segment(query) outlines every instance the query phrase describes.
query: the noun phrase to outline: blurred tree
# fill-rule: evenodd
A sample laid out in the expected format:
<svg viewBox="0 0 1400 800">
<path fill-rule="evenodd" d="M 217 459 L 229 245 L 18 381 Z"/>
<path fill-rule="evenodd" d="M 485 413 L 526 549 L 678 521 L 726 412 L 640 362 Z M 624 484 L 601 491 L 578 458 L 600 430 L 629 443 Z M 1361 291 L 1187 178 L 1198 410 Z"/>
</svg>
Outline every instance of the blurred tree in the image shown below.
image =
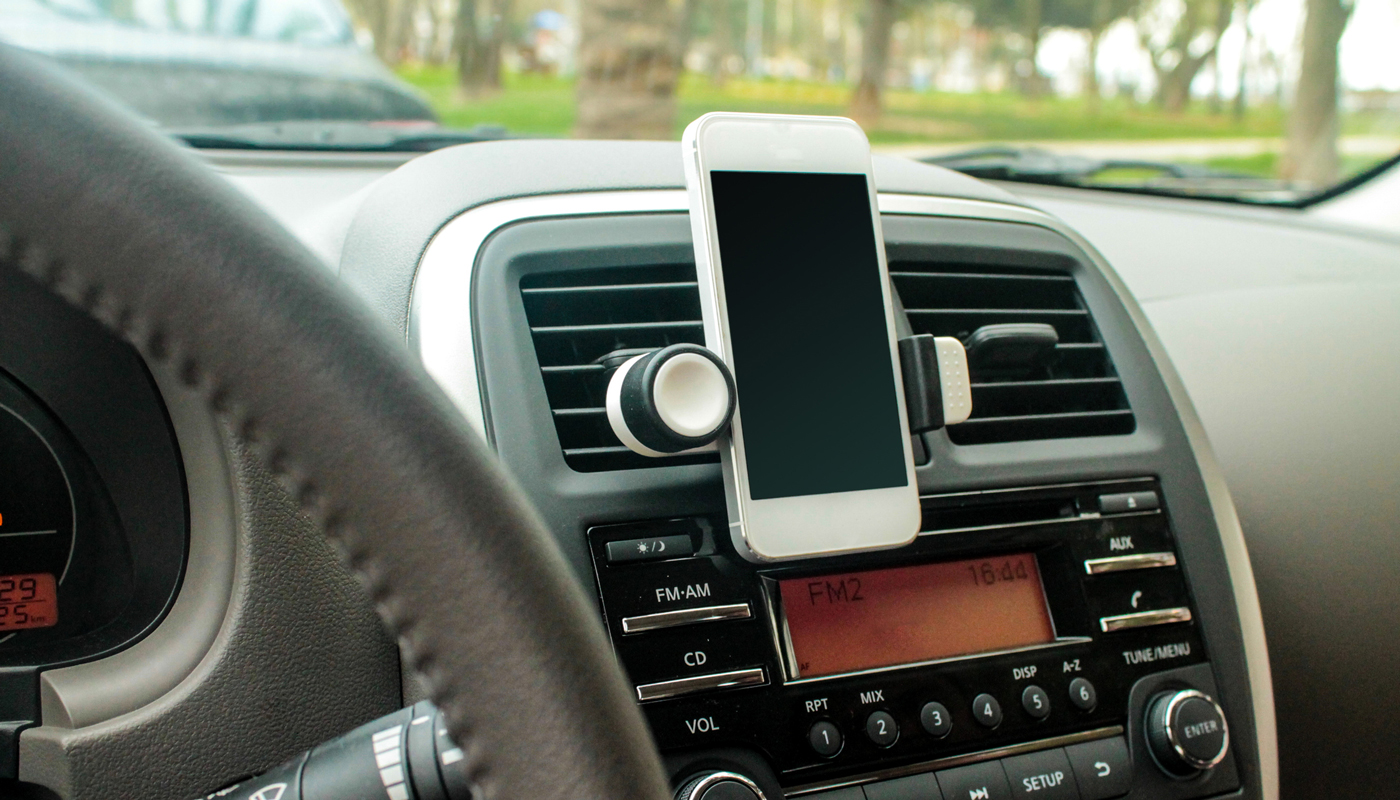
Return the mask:
<svg viewBox="0 0 1400 800">
<path fill-rule="evenodd" d="M 1091 113 L 1098 110 L 1101 97 L 1101 88 L 1098 78 L 1097 65 L 1099 50 L 1103 36 L 1112 25 L 1122 19 L 1134 17 L 1145 0 L 1053 0 L 1050 7 L 1052 24 L 1084 31 L 1087 37 L 1088 50 L 1083 79 L 1083 92 Z"/>
<path fill-rule="evenodd" d="M 395 41 L 391 31 L 393 19 L 392 7 L 394 0 L 346 0 L 347 8 L 354 19 L 367 28 L 372 38 L 375 54 L 381 61 L 391 64 L 396 62 L 394 50 Z M 132 0 L 122 0 L 127 3 Z"/>
<path fill-rule="evenodd" d="M 1252 29 L 1250 21 L 1250 15 L 1259 0 L 1239 0 L 1242 24 L 1244 31 L 1244 39 L 1241 49 L 1237 80 L 1237 89 L 1233 104 L 1233 115 L 1236 121 L 1240 121 L 1244 119 L 1247 106 L 1247 86 L 1249 54 L 1252 37 Z"/>
<path fill-rule="evenodd" d="M 1160 2 L 1149 10 L 1157 13 L 1140 15 L 1138 21 L 1140 43 L 1150 56 L 1157 81 L 1157 102 L 1166 112 L 1177 113 L 1183 111 L 1189 102 L 1191 85 L 1199 71 L 1215 54 L 1222 35 L 1232 21 L 1234 0 L 1181 0 L 1178 4 L 1180 12 L 1173 21 L 1168 19 Z"/>
<path fill-rule="evenodd" d="M 1039 69 L 1037 62 L 1043 33 L 1049 28 L 1064 27 L 1090 31 L 1090 66 L 1096 60 L 1099 41 L 1104 31 L 1116 20 L 1132 14 L 1141 0 L 971 0 L 977 24 L 983 27 L 1009 31 L 1019 34 L 1023 42 L 1020 67 L 1017 71 L 1019 89 L 1028 96 L 1041 96 L 1049 90 L 1049 80 Z M 1092 77 L 1095 92 L 1097 92 L 1097 77 L 1095 73 Z M 1090 78 L 1091 67 L 1086 73 L 1086 78 Z"/>
<path fill-rule="evenodd" d="M 869 131 L 878 121 L 882 110 L 882 94 L 889 61 L 892 28 L 899 14 L 898 0 L 866 0 L 865 15 L 863 22 L 859 81 L 853 95 L 849 110 L 849 116 Z"/>
<path fill-rule="evenodd" d="M 1337 147 L 1339 132 L 1338 105 L 1338 64 L 1339 44 L 1355 5 L 1352 0 L 1307 0 L 1303 37 L 1303 55 L 1293 107 L 1289 115 L 1287 146 L 1280 170 L 1283 177 L 1323 187 L 1336 182 L 1340 169 Z"/>
<path fill-rule="evenodd" d="M 575 135 L 581 138 L 673 139 L 676 113 L 675 94 L 679 73 L 673 15 L 666 0 L 583 0 L 581 7 L 581 30 L 576 87 Z"/>
<path fill-rule="evenodd" d="M 501 62 L 512 15 L 512 0 L 489 0 L 485 9 L 478 5 L 477 0 L 459 0 L 453 35 L 453 48 L 457 55 L 458 84 L 463 93 L 473 97 L 498 91 L 501 87 Z M 485 10 L 486 20 L 479 19 Z"/>
</svg>

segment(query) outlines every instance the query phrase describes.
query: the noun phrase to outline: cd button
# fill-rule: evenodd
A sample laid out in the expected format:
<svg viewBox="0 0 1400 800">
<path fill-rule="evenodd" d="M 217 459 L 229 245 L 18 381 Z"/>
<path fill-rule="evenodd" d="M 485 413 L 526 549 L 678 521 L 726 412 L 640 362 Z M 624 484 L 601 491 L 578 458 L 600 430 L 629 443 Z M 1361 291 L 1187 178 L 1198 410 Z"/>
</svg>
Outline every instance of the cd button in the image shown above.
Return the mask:
<svg viewBox="0 0 1400 800">
<path fill-rule="evenodd" d="M 973 702 L 973 713 L 978 722 L 988 728 L 995 728 L 1002 722 L 1002 711 L 998 701 L 989 694 L 983 693 L 976 696 Z"/>
<path fill-rule="evenodd" d="M 945 800 L 1012 800 L 1013 796 L 1001 763 L 997 760 L 938 772 L 937 778 Z"/>
<path fill-rule="evenodd" d="M 616 640 L 617 651 L 630 676 L 638 682 L 649 682 L 691 675 L 718 672 L 760 664 L 768 660 L 772 650 L 765 640 L 762 627 L 750 621 L 710 627 L 684 628 L 640 634 Z"/>
<path fill-rule="evenodd" d="M 1010 784 L 1012 795 L 1017 798 L 1026 798 L 1032 800 L 1079 800 L 1080 796 L 1070 764 L 1063 750 L 1058 748 L 1004 759 L 1002 764 Z"/>
<path fill-rule="evenodd" d="M 1106 800 L 1124 795 L 1131 789 L 1132 771 L 1127 745 L 1122 737 L 1111 738 L 1069 746 L 1064 750 L 1076 777 L 1082 800 Z"/>
<path fill-rule="evenodd" d="M 819 755 L 825 758 L 832 758 L 841 751 L 843 744 L 843 737 L 838 727 L 831 722 L 823 720 L 816 723 L 809 729 L 808 738 L 811 748 Z"/>
</svg>

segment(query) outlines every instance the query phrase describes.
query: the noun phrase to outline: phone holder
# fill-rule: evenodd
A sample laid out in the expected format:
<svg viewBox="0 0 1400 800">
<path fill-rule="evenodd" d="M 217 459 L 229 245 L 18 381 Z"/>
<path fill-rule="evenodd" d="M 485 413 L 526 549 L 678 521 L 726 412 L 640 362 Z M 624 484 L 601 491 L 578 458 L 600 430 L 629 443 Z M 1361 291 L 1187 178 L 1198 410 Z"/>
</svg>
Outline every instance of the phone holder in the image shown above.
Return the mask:
<svg viewBox="0 0 1400 800">
<path fill-rule="evenodd" d="M 678 344 L 632 356 L 616 368 L 608 384 L 605 403 L 609 425 L 624 445 L 641 455 L 659 457 L 697 449 L 713 444 L 729 424 L 735 410 L 735 385 L 729 369 L 712 351 L 696 345 Z"/>
<path fill-rule="evenodd" d="M 735 410 L 735 384 L 728 367 L 710 350 L 696 345 L 678 344 L 659 349 L 615 351 L 599 360 L 607 367 L 617 366 L 608 383 L 605 402 L 609 426 L 626 447 L 643 456 L 658 457 L 710 448 L 728 426 Z M 959 339 L 925 334 L 901 338 L 899 348 L 910 432 L 916 434 L 963 422 L 970 417 L 972 406 L 967 353 Z"/>
<path fill-rule="evenodd" d="M 898 341 L 910 433 L 916 434 L 967 421 L 971 414 L 972 403 L 967 353 L 961 341 L 952 337 L 936 337 L 927 333 L 903 338 Z"/>
</svg>

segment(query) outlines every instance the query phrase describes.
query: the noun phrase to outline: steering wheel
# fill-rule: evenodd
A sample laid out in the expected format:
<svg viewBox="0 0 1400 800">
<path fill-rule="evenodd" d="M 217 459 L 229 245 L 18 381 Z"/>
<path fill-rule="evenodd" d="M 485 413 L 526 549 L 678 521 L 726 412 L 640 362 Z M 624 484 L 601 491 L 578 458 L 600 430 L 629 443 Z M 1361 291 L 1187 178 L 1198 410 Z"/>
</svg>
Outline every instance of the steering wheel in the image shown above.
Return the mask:
<svg viewBox="0 0 1400 800">
<path fill-rule="evenodd" d="M 21 270 L 124 336 L 150 361 L 167 363 L 259 450 L 304 507 L 342 551 L 464 751 L 463 770 L 480 799 L 660 800 L 670 795 L 653 744 L 589 603 L 527 501 L 498 468 L 491 453 L 402 345 L 291 235 L 190 156 L 135 118 L 25 54 L 0 46 L 0 268 Z"/>
</svg>

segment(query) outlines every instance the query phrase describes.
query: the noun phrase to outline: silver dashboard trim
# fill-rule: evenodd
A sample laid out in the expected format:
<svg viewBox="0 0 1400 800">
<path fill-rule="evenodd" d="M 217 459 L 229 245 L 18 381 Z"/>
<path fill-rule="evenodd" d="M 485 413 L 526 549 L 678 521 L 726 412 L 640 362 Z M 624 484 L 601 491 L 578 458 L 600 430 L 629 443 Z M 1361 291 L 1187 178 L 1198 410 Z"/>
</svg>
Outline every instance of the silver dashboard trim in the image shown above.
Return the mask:
<svg viewBox="0 0 1400 800">
<path fill-rule="evenodd" d="M 755 667 L 719 673 L 693 676 L 639 685 L 635 687 L 637 699 L 642 702 L 671 698 L 706 691 L 760 685 L 766 683 L 763 669 Z"/>
<path fill-rule="evenodd" d="M 1102 633 L 1109 633 L 1146 627 L 1192 621 L 1193 616 L 1189 608 L 1183 607 L 1176 607 L 1103 617 L 1099 620 Z"/>
<path fill-rule="evenodd" d="M 741 603 L 674 610 L 622 618 L 621 625 L 624 634 L 630 634 L 716 621 L 747 620 L 753 616 L 749 603 Z"/>
<path fill-rule="evenodd" d="M 485 434 L 484 414 L 473 341 L 470 297 L 474 271 L 482 247 L 493 232 L 513 223 L 539 218 L 688 212 L 688 199 L 684 189 L 569 193 L 510 199 L 469 208 L 442 227 L 430 240 L 422 256 L 411 295 L 407 337 L 409 345 L 472 426 Z M 1147 347 L 1180 418 L 1197 463 L 1220 535 L 1234 594 L 1250 681 L 1261 774 L 1261 794 L 1268 800 L 1278 798 L 1278 762 L 1275 708 L 1262 616 L 1247 548 L 1231 496 L 1202 424 L 1182 381 L 1141 307 L 1116 272 L 1086 238 L 1055 217 L 1040 210 L 1007 203 L 907 194 L 880 194 L 879 203 L 881 213 L 995 220 L 1035 225 L 1061 234 L 1081 248 L 1101 273 L 1122 304 Z"/>
<path fill-rule="evenodd" d="M 1086 574 L 1093 575 L 1124 571 L 1168 567 L 1177 565 L 1176 553 L 1170 552 L 1155 552 L 1084 560 Z"/>
</svg>

